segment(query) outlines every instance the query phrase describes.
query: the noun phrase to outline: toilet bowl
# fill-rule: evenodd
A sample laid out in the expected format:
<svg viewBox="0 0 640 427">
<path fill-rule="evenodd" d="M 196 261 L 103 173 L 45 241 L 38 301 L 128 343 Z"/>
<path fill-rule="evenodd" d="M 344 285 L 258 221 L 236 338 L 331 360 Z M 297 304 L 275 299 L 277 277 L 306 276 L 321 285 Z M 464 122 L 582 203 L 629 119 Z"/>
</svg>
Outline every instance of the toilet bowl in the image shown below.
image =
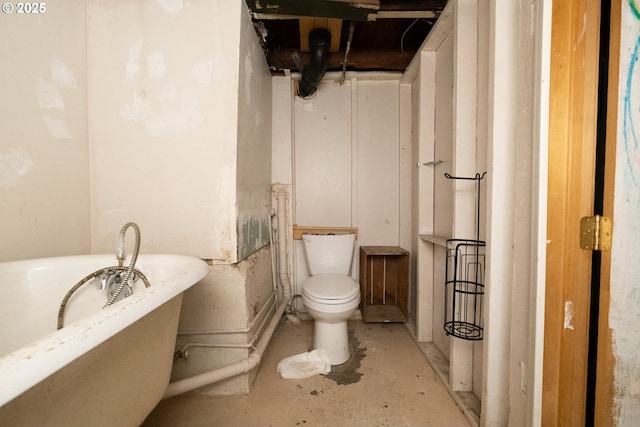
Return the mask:
<svg viewBox="0 0 640 427">
<path fill-rule="evenodd" d="M 303 235 L 305 251 L 312 276 L 302 283 L 302 301 L 308 313 L 314 320 L 314 332 L 313 345 L 314 349 L 325 349 L 332 365 L 338 365 L 347 361 L 350 356 L 347 321 L 356 311 L 360 303 L 360 288 L 359 283 L 348 275 L 351 265 L 355 240 L 355 235 Z"/>
</svg>

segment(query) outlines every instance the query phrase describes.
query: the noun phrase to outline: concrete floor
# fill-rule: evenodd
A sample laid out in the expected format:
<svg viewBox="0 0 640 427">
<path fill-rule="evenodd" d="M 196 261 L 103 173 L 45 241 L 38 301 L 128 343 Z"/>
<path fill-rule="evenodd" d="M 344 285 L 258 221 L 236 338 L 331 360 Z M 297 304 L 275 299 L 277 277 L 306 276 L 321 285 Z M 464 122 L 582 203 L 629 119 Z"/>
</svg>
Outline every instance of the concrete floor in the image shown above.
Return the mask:
<svg viewBox="0 0 640 427">
<path fill-rule="evenodd" d="M 143 427 L 202 426 L 244 427 L 289 426 L 428 426 L 469 427 L 469 423 L 433 370 L 403 324 L 364 323 L 360 321 L 349 321 L 352 355 L 349 361 L 339 366 L 333 366 L 331 373 L 303 379 L 283 379 L 276 370 L 277 363 L 283 358 L 308 351 L 311 347 L 313 326 L 310 320 L 297 325 L 283 321 L 275 332 L 259 368 L 254 386 L 248 395 L 224 396 L 206 396 L 190 393 L 162 401 L 144 422 Z"/>
</svg>

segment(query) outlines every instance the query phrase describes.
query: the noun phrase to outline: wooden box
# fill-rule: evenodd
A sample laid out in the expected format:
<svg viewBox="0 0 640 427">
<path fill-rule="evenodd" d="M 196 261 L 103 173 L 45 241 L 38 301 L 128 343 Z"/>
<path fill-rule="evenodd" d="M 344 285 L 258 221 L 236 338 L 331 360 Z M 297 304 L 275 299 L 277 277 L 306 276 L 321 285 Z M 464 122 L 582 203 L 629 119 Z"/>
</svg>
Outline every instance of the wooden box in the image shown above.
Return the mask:
<svg viewBox="0 0 640 427">
<path fill-rule="evenodd" d="M 359 279 L 361 290 L 361 302 L 360 307 L 364 322 L 406 322 L 408 313 L 408 294 L 410 257 L 408 251 L 396 246 L 361 246 L 360 251 L 360 258 Z"/>
</svg>

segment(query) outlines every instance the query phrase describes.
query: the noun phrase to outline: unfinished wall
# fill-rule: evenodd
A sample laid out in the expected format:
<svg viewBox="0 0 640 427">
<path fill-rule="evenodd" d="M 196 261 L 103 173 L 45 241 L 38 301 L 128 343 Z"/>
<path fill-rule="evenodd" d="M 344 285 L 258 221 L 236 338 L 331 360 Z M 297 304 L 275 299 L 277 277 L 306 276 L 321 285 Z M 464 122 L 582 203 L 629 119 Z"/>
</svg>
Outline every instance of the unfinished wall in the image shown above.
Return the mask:
<svg viewBox="0 0 640 427">
<path fill-rule="evenodd" d="M 242 19 L 240 34 L 240 54 L 238 66 L 239 79 L 238 92 L 238 120 L 236 190 L 238 218 L 238 259 L 243 259 L 262 247 L 269 244 L 269 224 L 271 209 L 271 126 L 271 75 L 266 65 L 262 49 L 257 42 L 255 31 L 249 19 Z"/>
<path fill-rule="evenodd" d="M 4 13 L 0 14 L 0 106 L 0 226 L 0 261 L 88 253 L 90 245 L 89 224 L 89 194 L 87 130 L 86 47 L 86 27 L 85 6 L 83 2 L 67 2 L 47 9 L 41 14 Z"/>
<path fill-rule="evenodd" d="M 542 339 L 544 316 L 544 264 L 546 256 L 546 217 L 547 175 L 546 160 L 548 131 L 548 91 L 550 47 L 550 2 L 521 0 L 517 2 L 495 2 L 489 5 L 479 5 L 480 16 L 487 20 L 482 26 L 489 34 L 488 82 L 487 99 L 489 108 L 483 116 L 487 119 L 487 229 L 488 251 L 485 326 L 488 332 L 484 344 L 482 419 L 486 425 L 539 425 L 542 376 Z"/>
<path fill-rule="evenodd" d="M 452 189 L 452 182 L 444 177 L 443 172 L 452 170 L 454 163 L 453 157 L 454 135 L 454 108 L 453 104 L 454 82 L 454 33 L 450 32 L 444 39 L 435 53 L 435 101 L 434 149 L 431 159 L 443 161 L 442 165 L 434 167 L 434 179 L 432 207 L 433 211 L 432 234 L 453 238 L 453 229 L 454 195 Z M 433 330 L 433 342 L 448 360 L 450 359 L 450 349 L 452 338 L 445 334 L 443 327 L 445 292 L 444 284 L 446 280 L 445 269 L 446 252 L 444 247 L 440 245 L 433 245 L 433 317 L 434 321 Z M 460 238 L 464 236 L 454 236 Z"/>
<path fill-rule="evenodd" d="M 419 104 L 422 109 L 414 127 L 421 137 L 417 142 L 421 165 L 418 169 L 417 197 L 418 219 L 416 231 L 420 238 L 418 245 L 418 295 L 417 336 L 431 361 L 438 367 L 438 373 L 464 407 L 469 418 L 478 419 L 479 401 L 482 395 L 483 341 L 472 341 L 452 336 L 444 330 L 445 321 L 451 322 L 453 292 L 451 283 L 445 287 L 445 283 L 452 280 L 451 268 L 467 272 L 470 267 L 446 265 L 451 261 L 452 247 L 448 239 L 485 239 L 484 233 L 478 236 L 477 203 L 484 201 L 478 200 L 476 175 L 486 172 L 485 160 L 478 157 L 479 143 L 486 140 L 477 138 L 477 116 L 483 109 L 477 98 L 479 80 L 486 77 L 478 72 L 478 16 L 475 2 L 459 0 L 448 4 L 423 46 L 420 61 L 411 65 L 419 70 L 413 85 L 419 85 Z M 481 310 L 482 300 L 476 300 L 466 306 L 458 293 L 457 320 L 465 319 L 460 305 Z M 469 311 L 465 314 L 476 317 L 466 320 L 480 323 L 481 314 Z M 476 279 L 483 283 L 484 269 Z M 450 176 L 466 179 L 450 179 L 445 174 Z"/>
<path fill-rule="evenodd" d="M 293 134 L 292 149 L 278 142 L 276 147 L 282 154 L 293 153 L 292 163 L 279 162 L 274 173 L 282 182 L 287 180 L 291 169 L 295 191 L 292 204 L 294 223 L 303 226 L 315 226 L 358 227 L 358 245 L 393 245 L 410 249 L 410 219 L 411 201 L 409 196 L 411 176 L 410 132 L 400 130 L 400 109 L 411 102 L 410 95 L 401 96 L 399 75 L 387 74 L 348 74 L 344 85 L 339 85 L 339 73 L 329 73 L 321 83 L 313 99 L 290 98 L 291 90 L 282 84 L 274 84 L 274 90 L 282 91 L 280 108 L 291 120 L 287 123 L 280 118 L 275 132 Z M 300 241 L 296 242 L 294 250 L 294 282 L 300 284 L 308 275 Z M 274 110 L 274 116 L 279 117 L 279 110 Z"/>
<path fill-rule="evenodd" d="M 237 65 L 239 76 L 237 94 L 238 122 L 236 179 L 238 254 L 238 263 L 227 265 L 213 265 L 210 275 L 185 294 L 176 349 L 186 350 L 185 356 L 174 364 L 172 380 L 182 379 L 231 364 L 248 357 L 261 335 L 261 326 L 275 310 L 275 295 L 272 282 L 271 253 L 269 246 L 269 226 L 271 206 L 271 76 L 248 15 L 243 12 L 237 24 L 240 28 L 240 52 Z M 246 375 L 241 375 L 198 389 L 198 393 L 214 395 L 248 393 L 257 372 L 255 368 Z"/>
<path fill-rule="evenodd" d="M 171 380 L 179 380 L 232 364 L 248 357 L 261 334 L 260 326 L 274 312 L 275 300 L 271 284 L 271 256 L 269 248 L 265 247 L 251 254 L 246 260 L 235 265 L 214 265 L 208 276 L 185 293 L 180 320 L 176 349 L 181 352 L 181 358 L 174 363 Z M 254 369 L 245 375 L 241 375 L 198 389 L 197 393 L 214 395 L 248 393 L 259 369 Z"/>
</svg>

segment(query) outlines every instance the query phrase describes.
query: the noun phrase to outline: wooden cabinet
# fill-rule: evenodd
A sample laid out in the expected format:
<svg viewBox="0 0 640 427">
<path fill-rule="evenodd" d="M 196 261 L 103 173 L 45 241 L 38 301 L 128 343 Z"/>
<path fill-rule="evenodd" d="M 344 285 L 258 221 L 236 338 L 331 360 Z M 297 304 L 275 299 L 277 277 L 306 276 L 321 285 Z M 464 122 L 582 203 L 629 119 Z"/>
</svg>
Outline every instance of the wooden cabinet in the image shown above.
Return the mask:
<svg viewBox="0 0 640 427">
<path fill-rule="evenodd" d="M 409 252 L 397 246 L 361 246 L 360 251 L 360 258 L 359 279 L 361 291 L 361 302 L 360 306 L 364 322 L 403 322 L 407 321 L 408 308 L 409 263 L 410 259 Z"/>
</svg>

